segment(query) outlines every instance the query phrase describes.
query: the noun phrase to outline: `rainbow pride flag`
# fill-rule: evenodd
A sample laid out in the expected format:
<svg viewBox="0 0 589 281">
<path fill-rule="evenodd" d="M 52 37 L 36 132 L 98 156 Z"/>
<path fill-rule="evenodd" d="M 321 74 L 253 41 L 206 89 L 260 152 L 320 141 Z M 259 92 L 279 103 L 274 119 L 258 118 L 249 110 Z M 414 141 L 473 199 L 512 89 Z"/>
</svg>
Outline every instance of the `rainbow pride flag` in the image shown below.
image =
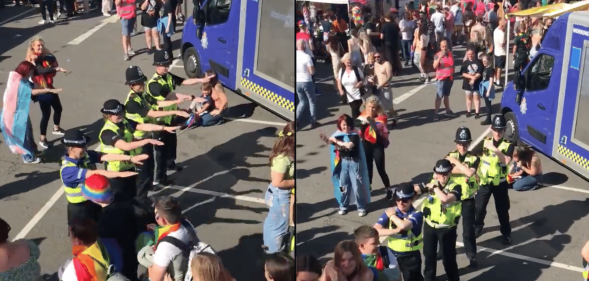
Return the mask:
<svg viewBox="0 0 589 281">
<path fill-rule="evenodd" d="M 8 78 L 7 85 L 3 98 L 3 107 L 0 119 L 0 128 L 4 137 L 5 142 L 13 153 L 21 155 L 32 155 L 31 151 L 27 150 L 24 146 L 28 120 L 32 90 L 32 85 L 19 74 L 15 72 L 11 71 Z"/>
</svg>

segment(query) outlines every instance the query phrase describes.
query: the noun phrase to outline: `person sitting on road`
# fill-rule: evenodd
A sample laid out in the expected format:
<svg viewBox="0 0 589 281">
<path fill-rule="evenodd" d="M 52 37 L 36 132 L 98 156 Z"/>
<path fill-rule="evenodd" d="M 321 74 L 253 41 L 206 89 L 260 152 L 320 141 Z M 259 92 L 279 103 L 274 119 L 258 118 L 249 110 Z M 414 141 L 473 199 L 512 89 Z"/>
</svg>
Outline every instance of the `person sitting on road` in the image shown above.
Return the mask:
<svg viewBox="0 0 589 281">
<path fill-rule="evenodd" d="M 8 241 L 9 235 L 11 228 L 9 224 L 0 217 L 0 280 L 23 281 L 38 280 L 40 277 L 41 268 L 37 260 L 41 254 L 37 244 L 30 240 L 20 239 L 12 242 Z"/>
<path fill-rule="evenodd" d="M 525 191 L 537 189 L 542 175 L 542 165 L 539 157 L 537 153 L 528 147 L 523 147 L 519 146 L 514 150 L 513 161 L 510 168 L 509 179 L 513 184 L 513 189 L 517 191 Z"/>
<path fill-rule="evenodd" d="M 207 82 L 213 86 L 212 91 L 210 95 L 212 100 L 211 105 L 211 109 L 212 109 L 209 113 L 202 115 L 198 125 L 204 127 L 222 124 L 224 116 L 227 110 L 228 106 L 228 102 L 227 97 L 225 93 L 223 85 L 219 82 L 218 78 L 218 74 L 213 70 L 207 70 L 205 73 L 205 77 L 211 81 Z M 198 102 L 206 102 L 206 98 L 201 97 L 194 99 Z"/>
<path fill-rule="evenodd" d="M 357 243 L 352 240 L 346 240 L 338 243 L 335 248 L 333 260 L 328 261 L 324 268 L 322 279 L 322 281 L 332 281 L 341 280 L 340 275 L 351 281 L 373 281 L 374 277 L 373 271 L 368 268 L 364 262 Z"/>
</svg>

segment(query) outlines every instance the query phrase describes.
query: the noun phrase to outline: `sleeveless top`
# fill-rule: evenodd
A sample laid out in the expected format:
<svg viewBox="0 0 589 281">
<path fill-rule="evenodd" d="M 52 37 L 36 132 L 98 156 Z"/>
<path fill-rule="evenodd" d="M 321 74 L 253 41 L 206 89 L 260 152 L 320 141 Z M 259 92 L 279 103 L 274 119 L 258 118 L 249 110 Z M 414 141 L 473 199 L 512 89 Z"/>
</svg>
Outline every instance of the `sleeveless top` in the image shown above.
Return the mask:
<svg viewBox="0 0 589 281">
<path fill-rule="evenodd" d="M 0 280 L 21 281 L 34 281 L 41 280 L 41 268 L 38 259 L 40 255 L 40 251 L 37 245 L 33 242 L 29 240 L 26 240 L 29 246 L 30 250 L 30 258 L 24 263 L 18 267 L 9 269 L 9 270 L 4 272 L 0 272 Z"/>
</svg>

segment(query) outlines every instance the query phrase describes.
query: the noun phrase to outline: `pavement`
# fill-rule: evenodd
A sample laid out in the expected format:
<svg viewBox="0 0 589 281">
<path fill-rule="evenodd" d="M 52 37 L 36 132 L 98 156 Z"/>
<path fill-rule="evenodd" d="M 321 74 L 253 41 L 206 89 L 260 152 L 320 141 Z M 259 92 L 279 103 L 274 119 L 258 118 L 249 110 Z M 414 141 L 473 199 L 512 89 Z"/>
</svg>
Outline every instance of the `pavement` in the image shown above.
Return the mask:
<svg viewBox="0 0 589 281">
<path fill-rule="evenodd" d="M 159 193 L 178 197 L 185 214 L 197 228 L 200 239 L 212 245 L 234 276 L 240 280 L 263 280 L 262 224 L 268 210 L 262 198 L 270 179 L 268 164 L 269 153 L 276 139 L 276 134 L 287 122 L 234 93 L 228 91 L 230 115 L 238 119 L 218 126 L 189 130 L 179 136 L 178 163 L 185 170 L 172 176 L 177 185 Z M 124 69 L 131 65 L 138 65 L 148 77 L 156 70 L 151 66 L 152 57 L 144 53 L 145 43 L 143 32 L 131 38 L 136 54 L 130 62 L 123 61 L 121 42 L 121 28 L 116 17 L 106 18 L 96 11 L 72 20 L 51 25 L 37 25 L 41 18 L 35 9 L 23 7 L 9 7 L 0 11 L 0 76 L 0 91 L 4 91 L 7 75 L 24 59 L 28 42 L 34 35 L 40 35 L 58 59 L 61 67 L 71 71 L 69 75 L 57 74 L 55 86 L 64 90 L 59 94 L 64 108 L 61 125 L 65 129 L 79 128 L 91 137 L 91 148 L 97 147 L 97 136 L 103 123 L 99 110 L 107 99 L 116 98 L 123 102 L 130 89 L 124 85 Z M 67 235 L 66 212 L 66 199 L 62 194 L 58 161 L 65 151 L 57 136 L 53 136 L 49 130 L 48 140 L 55 145 L 46 151 L 47 163 L 25 166 L 19 156 L 12 154 L 5 145 L 0 151 L 0 214 L 12 227 L 10 239 L 32 239 L 38 243 L 41 251 L 39 260 L 45 280 L 57 280 L 55 272 L 71 255 L 71 245 Z M 31 104 L 30 116 L 34 127 L 35 140 L 39 137 L 40 110 L 36 104 Z M 200 94 L 200 86 L 180 87 L 178 91 L 187 94 Z M 176 61 L 170 72 L 186 77 L 181 61 Z M 172 37 L 176 45 L 174 54 L 178 56 L 181 32 Z"/>
<path fill-rule="evenodd" d="M 589 222 L 589 189 L 586 181 L 552 160 L 542 156 L 545 187 L 538 190 L 525 192 L 509 191 L 511 203 L 510 215 L 513 243 L 510 247 L 503 246 L 493 199 L 489 202 L 484 233 L 477 241 L 479 265 L 478 269 L 470 269 L 462 247 L 462 226 L 458 226 L 457 259 L 462 280 L 491 281 L 497 280 L 548 281 L 580 279 L 582 270 L 580 252 L 588 237 L 585 227 Z M 348 105 L 341 105 L 333 82 L 331 65 L 317 65 L 319 88 L 324 94 L 317 99 L 317 114 L 321 127 L 311 130 L 307 124 L 297 135 L 297 185 L 300 189 L 297 193 L 297 254 L 312 254 L 324 261 L 332 258 L 335 245 L 344 239 L 353 239 L 353 230 L 363 224 L 373 225 L 388 206 L 380 177 L 376 171 L 373 180 L 373 197 L 366 217 L 359 217 L 354 209 L 346 215 L 337 215 L 337 203 L 334 197 L 330 175 L 328 146 L 320 141 L 319 135 L 322 131 L 329 135 L 336 130 L 336 121 L 339 115 L 352 113 Z M 395 106 L 399 116 L 398 126 L 390 133 L 391 144 L 386 150 L 386 170 L 393 185 L 405 182 L 422 182 L 431 180 L 433 164 L 455 148 L 453 141 L 456 129 L 461 126 L 469 127 L 473 136 L 473 150 L 481 149 L 483 136 L 489 133 L 488 126 L 480 126 L 481 119 L 466 118 L 464 92 L 461 88 L 462 78 L 458 75 L 452 88 L 450 106 L 457 116 L 453 118 L 441 118 L 436 122 L 432 121 L 435 90 L 434 84 L 425 85 L 417 80 L 418 74 L 416 70 L 405 68 L 403 75 L 393 78 L 393 91 Z M 440 280 L 445 280 L 443 265 L 439 260 L 437 274 Z M 493 102 L 493 112 L 498 112 L 502 90 Z M 458 63 L 464 54 L 464 48 L 457 47 L 455 56 Z M 421 204 L 421 200 L 416 200 L 415 205 Z"/>
</svg>

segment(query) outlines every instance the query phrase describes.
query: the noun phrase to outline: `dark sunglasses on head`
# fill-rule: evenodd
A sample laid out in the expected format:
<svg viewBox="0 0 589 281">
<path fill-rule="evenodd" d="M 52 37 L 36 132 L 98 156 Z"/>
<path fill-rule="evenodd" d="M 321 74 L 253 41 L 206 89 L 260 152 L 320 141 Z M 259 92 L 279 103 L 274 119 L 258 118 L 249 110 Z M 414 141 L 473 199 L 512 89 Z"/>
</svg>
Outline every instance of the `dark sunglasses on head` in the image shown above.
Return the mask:
<svg viewBox="0 0 589 281">
<path fill-rule="evenodd" d="M 406 203 L 412 198 L 398 198 L 397 196 L 396 201 L 403 201 L 401 202 Z"/>
</svg>

